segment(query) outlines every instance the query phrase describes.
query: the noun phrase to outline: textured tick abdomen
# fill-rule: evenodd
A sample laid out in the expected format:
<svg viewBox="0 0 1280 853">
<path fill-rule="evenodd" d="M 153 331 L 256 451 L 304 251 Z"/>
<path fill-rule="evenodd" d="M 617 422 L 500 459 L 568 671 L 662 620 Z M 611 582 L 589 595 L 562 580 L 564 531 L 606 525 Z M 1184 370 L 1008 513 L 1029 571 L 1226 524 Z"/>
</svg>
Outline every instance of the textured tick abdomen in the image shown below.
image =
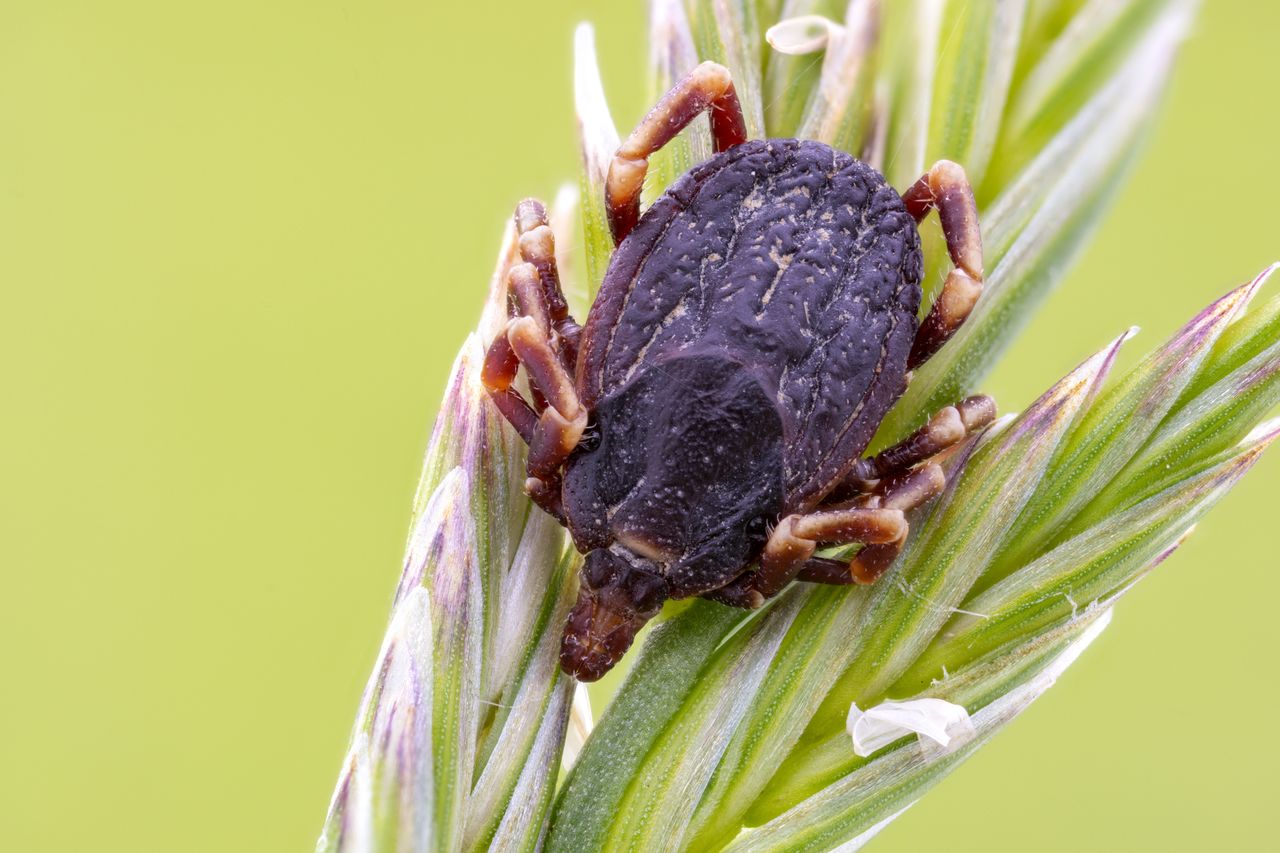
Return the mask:
<svg viewBox="0 0 1280 853">
<path fill-rule="evenodd" d="M 804 511 L 818 501 L 869 442 L 883 416 L 903 390 L 906 362 L 916 331 L 922 261 L 916 229 L 899 196 L 875 169 L 821 143 L 785 139 L 751 141 L 714 157 L 683 176 L 653 204 L 614 255 L 586 325 L 576 384 L 586 404 L 593 408 L 629 382 L 643 366 L 682 352 L 718 352 L 758 373 L 775 402 L 784 433 L 785 512 Z"/>
</svg>

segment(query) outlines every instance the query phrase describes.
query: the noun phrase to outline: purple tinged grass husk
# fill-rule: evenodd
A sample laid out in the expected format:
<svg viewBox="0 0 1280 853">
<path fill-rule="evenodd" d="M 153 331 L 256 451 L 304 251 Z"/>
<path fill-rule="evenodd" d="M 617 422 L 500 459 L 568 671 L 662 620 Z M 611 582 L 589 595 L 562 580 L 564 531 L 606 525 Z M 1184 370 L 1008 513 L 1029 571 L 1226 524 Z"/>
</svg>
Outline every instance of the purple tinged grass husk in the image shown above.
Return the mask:
<svg viewBox="0 0 1280 853">
<path fill-rule="evenodd" d="M 1187 386 L 1197 374 L 1220 336 L 1248 305 L 1264 279 L 1256 279 L 1213 302 L 1129 372 L 1092 405 L 1050 464 L 1050 473 L 1013 526 L 1005 548 L 987 572 L 983 583 L 989 585 L 1027 562 L 1030 556 L 1038 552 L 1092 499 L 1139 450 L 1160 425 Z"/>
</svg>

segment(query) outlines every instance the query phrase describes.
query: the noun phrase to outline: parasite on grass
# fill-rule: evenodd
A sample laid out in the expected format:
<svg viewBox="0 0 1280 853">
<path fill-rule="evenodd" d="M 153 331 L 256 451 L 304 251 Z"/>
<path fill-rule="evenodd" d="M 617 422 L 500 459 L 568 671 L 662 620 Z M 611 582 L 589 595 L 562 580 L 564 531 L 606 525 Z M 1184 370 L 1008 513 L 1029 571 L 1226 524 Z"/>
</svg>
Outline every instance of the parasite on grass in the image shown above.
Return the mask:
<svg viewBox="0 0 1280 853">
<path fill-rule="evenodd" d="M 521 258 L 508 277 L 512 318 L 488 349 L 482 379 L 496 405 L 529 445 L 526 491 L 538 505 L 564 523 L 585 558 L 578 601 L 569 616 L 561 648 L 561 666 L 580 680 L 597 680 L 616 663 L 666 599 L 699 596 L 744 609 L 757 607 L 793 580 L 832 584 L 871 583 L 887 568 L 907 538 L 906 512 L 939 494 L 945 479 L 934 457 L 995 418 L 991 398 L 975 396 L 943 409 L 907 439 L 870 458 L 862 456 L 882 419 L 906 388 L 911 371 L 939 350 L 968 316 L 983 288 L 982 248 L 973 193 L 959 164 L 941 160 L 900 196 L 874 168 L 818 141 L 749 138 L 728 69 L 706 61 L 664 96 L 616 151 L 606 180 L 606 210 L 617 247 L 583 328 L 571 317 L 559 283 L 551 228 L 540 202 L 521 201 L 515 215 Z M 709 113 L 716 154 L 681 177 L 641 216 L 640 199 L 648 158 L 703 112 Z M 954 266 L 924 320 L 918 321 L 923 261 L 916 224 L 936 209 Z M 819 546 L 863 544 L 848 562 L 815 556 Z M 512 387 L 522 365 L 529 381 L 531 402 Z"/>
</svg>

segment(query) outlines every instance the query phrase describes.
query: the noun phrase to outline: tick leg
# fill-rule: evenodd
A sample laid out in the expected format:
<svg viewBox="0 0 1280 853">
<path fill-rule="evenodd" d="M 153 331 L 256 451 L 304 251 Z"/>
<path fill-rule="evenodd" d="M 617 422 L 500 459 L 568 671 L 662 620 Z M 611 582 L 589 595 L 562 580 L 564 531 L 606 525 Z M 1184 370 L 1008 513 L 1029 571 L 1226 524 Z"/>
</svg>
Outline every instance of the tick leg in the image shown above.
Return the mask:
<svg viewBox="0 0 1280 853">
<path fill-rule="evenodd" d="M 579 402 L 570 376 L 535 317 L 523 316 L 508 321 L 503 333 L 491 343 L 482 368 L 481 380 L 499 408 L 530 446 L 530 467 L 535 465 L 535 445 L 540 444 L 538 430 L 556 432 L 563 423 L 586 423 L 586 412 Z M 511 387 L 521 364 L 526 368 L 531 388 L 540 399 L 549 403 L 540 414 Z"/>
<path fill-rule="evenodd" d="M 881 506 L 897 509 L 905 513 L 922 505 L 941 493 L 945 485 L 945 476 L 940 466 L 931 462 L 908 473 L 883 481 L 880 487 L 879 501 Z M 859 551 L 848 564 L 848 572 L 854 583 L 871 584 L 880 577 L 901 551 L 906 539 L 907 531 L 905 521 L 902 535 L 893 541 L 882 543 L 870 543 Z"/>
<path fill-rule="evenodd" d="M 949 274 L 917 334 L 908 362 L 908 370 L 925 362 L 940 349 L 968 317 L 982 291 L 984 278 L 981 234 L 973 192 L 962 167 L 952 161 L 940 160 L 901 196 L 908 211 L 919 223 L 933 208 L 937 210 L 950 256 L 955 268 Z"/>
<path fill-rule="evenodd" d="M 900 442 L 871 457 L 859 459 L 845 480 L 831 495 L 837 501 L 872 491 L 876 481 L 905 472 L 922 462 L 952 447 L 974 432 L 990 424 L 996 418 L 996 407 L 993 399 L 985 395 L 975 395 L 939 411 L 922 427 Z"/>
<path fill-rule="evenodd" d="M 896 511 L 904 515 L 899 535 L 888 541 L 869 542 L 849 562 L 821 557 L 811 557 L 798 568 L 795 576 L 802 581 L 830 584 L 870 584 L 880 577 L 898 555 L 905 543 L 908 531 L 905 513 L 924 504 L 940 493 L 945 485 L 945 477 L 940 466 L 935 463 L 930 463 L 904 474 L 882 481 L 877 494 L 867 495 L 859 499 L 859 503 L 885 511 Z"/>
<path fill-rule="evenodd" d="M 782 590 L 812 559 L 818 544 L 891 543 L 906 538 L 907 525 L 903 511 L 897 507 L 854 506 L 846 508 L 785 517 L 773 531 L 760 558 L 759 570 L 742 575 L 722 588 L 705 593 L 702 597 L 732 606 L 753 609 Z"/>
<path fill-rule="evenodd" d="M 588 413 L 578 400 L 572 381 L 559 358 L 532 318 L 524 317 L 510 322 L 507 336 L 511 346 L 528 374 L 531 387 L 540 391 L 548 403 L 538 420 L 529 445 L 525 491 L 539 506 L 556 518 L 563 520 L 560 492 L 560 468 L 577 445 L 587 425 Z"/>
<path fill-rule="evenodd" d="M 527 478 L 525 485 L 525 493 L 535 504 L 562 523 L 566 524 L 562 503 L 561 487 L 562 483 L 561 475 L 557 472 L 554 476 L 543 479 L 532 477 Z"/>
<path fill-rule="evenodd" d="M 510 278 L 511 291 L 521 311 L 526 315 L 540 319 L 542 327 L 554 330 L 558 351 L 562 362 L 570 373 L 575 370 L 581 327 L 571 315 L 563 291 L 556 261 L 554 236 L 543 204 L 535 199 L 526 199 L 517 205 L 515 219 L 520 254 L 524 263 L 513 269 L 511 275 L 515 277 L 518 269 L 523 292 L 516 289 L 516 282 Z M 537 288 L 533 287 L 530 279 L 536 277 Z"/>
<path fill-rule="evenodd" d="M 544 205 L 530 198 L 516 206 L 515 222 L 522 261 L 511 268 L 507 280 L 513 318 L 489 347 L 480 378 L 498 408 L 529 446 L 526 491 L 540 507 L 560 519 L 560 467 L 579 442 L 588 417 L 577 397 L 571 376 L 575 367 L 581 328 L 570 314 L 563 292 L 555 259 L 555 243 Z M 532 405 L 512 387 L 521 364 L 525 367 L 533 400 Z"/>
<path fill-rule="evenodd" d="M 832 585 L 849 585 L 855 582 L 848 561 L 816 556 L 806 562 L 797 574 L 796 579 L 802 582 Z"/>
<path fill-rule="evenodd" d="M 528 317 L 537 324 L 540 333 L 550 341 L 552 337 L 549 318 L 541 292 L 541 283 L 535 267 L 528 263 L 520 263 L 512 267 L 508 274 L 508 292 L 512 318 Z M 541 414 L 547 408 L 547 402 L 538 386 L 531 384 L 530 389 L 534 412 Z"/>
<path fill-rule="evenodd" d="M 545 331 L 534 317 L 524 316 L 508 322 L 505 333 L 493 342 L 487 354 L 482 372 L 482 381 L 495 403 L 529 445 L 526 491 L 541 507 L 558 518 L 562 516 L 559 493 L 560 467 L 579 442 L 588 420 L 587 411 L 579 402 L 571 379 L 560 358 L 552 348 Z M 525 367 L 531 387 L 546 400 L 547 405 L 540 415 L 510 387 L 521 364 Z"/>
<path fill-rule="evenodd" d="M 767 594 L 769 588 L 776 584 L 778 589 L 797 576 L 811 559 L 818 544 L 833 545 L 864 543 L 863 551 L 873 548 L 901 547 L 909 531 L 903 508 L 882 503 L 845 509 L 820 511 L 796 518 L 791 531 L 801 542 L 808 542 L 807 552 L 802 555 L 799 549 L 790 549 L 797 559 L 771 566 L 762 555 L 759 583 Z"/>
<path fill-rule="evenodd" d="M 874 456 L 858 460 L 845 481 L 833 491 L 828 500 L 829 504 L 845 500 L 849 505 L 896 509 L 906 512 L 922 505 L 940 493 L 946 482 L 941 467 L 932 458 L 958 444 L 968 436 L 992 422 L 996 415 L 995 401 L 984 395 L 976 395 L 939 411 L 925 425 L 902 441 Z M 903 535 L 890 542 L 869 543 L 845 566 L 843 574 L 834 567 L 840 564 L 825 558 L 812 558 L 800 568 L 797 576 L 803 580 L 825 583 L 872 583 L 885 571 L 900 552 L 907 536 Z"/>
<path fill-rule="evenodd" d="M 717 602 L 728 606 L 751 610 L 761 607 L 766 599 L 762 593 L 754 587 L 753 580 L 756 572 L 746 572 L 724 586 L 701 594 L 701 598 Z"/>
<path fill-rule="evenodd" d="M 511 346 L 505 330 L 491 344 L 486 354 L 481 373 L 481 380 L 496 406 L 527 444 L 532 443 L 539 416 L 534 409 L 512 386 L 519 369 L 519 360 Z"/>
<path fill-rule="evenodd" d="M 640 216 L 640 197 L 648 165 L 648 157 L 661 148 L 704 111 L 710 110 L 711 131 L 716 152 L 722 152 L 747 140 L 745 121 L 729 70 L 722 65 L 710 61 L 701 63 L 664 95 L 620 146 L 610 165 L 605 187 L 607 216 L 615 243 L 621 241 L 634 227 Z"/>
<path fill-rule="evenodd" d="M 827 504 L 812 513 L 787 516 L 774 529 L 762 553 L 758 571 L 745 573 L 724 587 L 702 594 L 706 598 L 736 607 L 755 608 L 784 588 L 791 579 L 828 584 L 870 584 L 880 577 L 901 551 L 909 531 L 905 514 L 935 498 L 946 485 L 942 467 L 929 459 L 994 420 L 996 407 L 990 397 L 978 395 L 941 410 L 920 430 L 874 457 L 859 461 L 848 479 L 835 491 Z M 819 545 L 864 544 L 851 561 L 814 556 Z"/>
<path fill-rule="evenodd" d="M 507 327 L 507 339 L 512 350 L 527 372 L 531 386 L 537 389 L 549 403 L 540 416 L 529 446 L 528 469 L 530 476 L 542 479 L 553 475 L 578 443 L 587 424 L 587 412 L 578 399 L 572 379 L 535 320 L 527 316 L 510 321 Z"/>
</svg>

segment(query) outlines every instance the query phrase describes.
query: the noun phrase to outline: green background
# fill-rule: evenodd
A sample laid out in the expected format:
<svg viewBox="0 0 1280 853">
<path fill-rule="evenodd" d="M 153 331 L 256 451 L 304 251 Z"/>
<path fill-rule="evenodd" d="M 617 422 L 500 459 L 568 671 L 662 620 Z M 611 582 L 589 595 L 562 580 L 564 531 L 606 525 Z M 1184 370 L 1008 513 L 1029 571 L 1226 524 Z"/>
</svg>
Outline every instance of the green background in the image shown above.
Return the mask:
<svg viewBox="0 0 1280 853">
<path fill-rule="evenodd" d="M 520 196 L 549 194 L 576 169 L 570 78 L 572 24 L 594 18 L 615 119 L 628 127 L 643 109 L 644 18 L 639 2 L 87 2 L 0 2 L 0 532 L 0 848 L 7 850 L 306 850 L 318 831 L 393 591 L 418 464 L 451 356 L 476 318 L 504 218 Z M 877 849 L 906 850 L 944 842 L 949 850 L 1255 850 L 1274 842 L 1276 601 L 1280 598 L 1273 548 L 1280 454 L 1273 454 L 1205 521 L 1190 542 L 1119 608 L 1114 626 L 1042 702 L 889 830 Z M 1130 348 L 1143 351 L 1217 295 L 1280 255 L 1276 226 L 1280 5 L 1218 0 L 1206 5 L 1150 149 L 1095 242 L 988 385 L 1013 410 L 1131 322 L 1147 329 Z"/>
</svg>

